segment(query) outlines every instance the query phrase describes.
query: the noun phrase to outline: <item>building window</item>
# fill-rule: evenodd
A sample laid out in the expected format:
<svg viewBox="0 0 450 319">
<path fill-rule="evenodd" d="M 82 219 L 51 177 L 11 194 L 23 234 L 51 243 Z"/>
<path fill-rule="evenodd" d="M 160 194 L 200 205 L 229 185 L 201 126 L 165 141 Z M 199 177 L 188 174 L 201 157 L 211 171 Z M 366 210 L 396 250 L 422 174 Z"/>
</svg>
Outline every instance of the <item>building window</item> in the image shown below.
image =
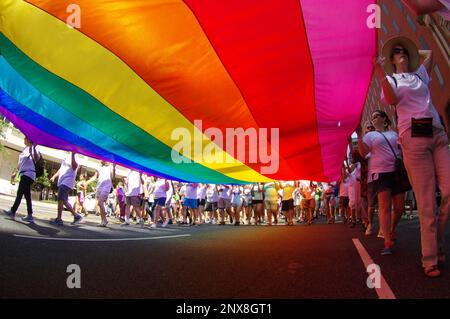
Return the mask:
<svg viewBox="0 0 450 319">
<path fill-rule="evenodd" d="M 412 29 L 414 33 L 415 31 L 416 33 L 417 28 L 415 23 L 413 19 L 412 19 L 410 15 L 407 15 L 406 20 L 407 18 L 408 23 Z"/>
<path fill-rule="evenodd" d="M 443 78 L 439 68 L 437 64 L 435 64 L 434 69 L 435 72 L 439 82 L 442 87 L 444 86 L 445 82 Z"/>
<path fill-rule="evenodd" d="M 400 28 L 394 19 L 393 22 L 392 21 L 394 27 L 398 34 L 399 32 L 400 34 Z"/>
<path fill-rule="evenodd" d="M 422 49 L 426 50 L 430 50 L 430 47 L 423 36 L 422 35 L 419 37 L 419 41 L 421 45 Z"/>
</svg>

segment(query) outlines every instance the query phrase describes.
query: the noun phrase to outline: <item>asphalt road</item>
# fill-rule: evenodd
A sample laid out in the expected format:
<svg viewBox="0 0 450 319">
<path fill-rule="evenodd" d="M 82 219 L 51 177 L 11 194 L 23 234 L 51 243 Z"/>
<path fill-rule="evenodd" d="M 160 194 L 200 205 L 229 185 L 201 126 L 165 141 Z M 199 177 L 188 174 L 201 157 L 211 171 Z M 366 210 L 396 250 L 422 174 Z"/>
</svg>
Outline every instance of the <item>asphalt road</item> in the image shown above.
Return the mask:
<svg viewBox="0 0 450 319">
<path fill-rule="evenodd" d="M 152 229 L 133 225 L 124 228 L 115 223 L 105 229 L 95 227 L 99 217 L 91 216 L 77 226 L 68 225 L 57 227 L 49 224 L 47 220 L 55 215 L 55 205 L 36 203 L 35 207 L 36 223 L 32 224 L 11 220 L 3 214 L 0 215 L 0 298 L 179 298 L 264 299 L 268 298 L 299 299 L 307 298 L 358 299 L 378 299 L 379 295 L 367 286 L 367 272 L 353 239 L 358 239 L 375 264 L 380 265 L 381 273 L 395 298 L 450 298 L 450 275 L 448 269 L 444 267 L 442 277 L 435 279 L 425 278 L 420 267 L 420 241 L 418 220 L 402 220 L 398 230 L 398 244 L 393 256 L 381 256 L 382 240 L 374 236 L 366 237 L 359 228 L 351 229 L 344 224 L 327 225 L 322 222 L 312 226 L 298 225 L 291 227 L 283 226 L 227 226 L 205 225 L 194 227 L 169 226 L 165 229 Z M 81 288 L 69 289 L 66 282 L 69 275 L 66 271 L 69 264 L 79 265 L 81 270 Z M 12 198 L 0 196 L 0 209 L 10 208 Z M 71 220 L 70 214 L 65 212 L 67 222 Z M 24 214 L 24 206 L 20 207 L 19 214 Z"/>
</svg>

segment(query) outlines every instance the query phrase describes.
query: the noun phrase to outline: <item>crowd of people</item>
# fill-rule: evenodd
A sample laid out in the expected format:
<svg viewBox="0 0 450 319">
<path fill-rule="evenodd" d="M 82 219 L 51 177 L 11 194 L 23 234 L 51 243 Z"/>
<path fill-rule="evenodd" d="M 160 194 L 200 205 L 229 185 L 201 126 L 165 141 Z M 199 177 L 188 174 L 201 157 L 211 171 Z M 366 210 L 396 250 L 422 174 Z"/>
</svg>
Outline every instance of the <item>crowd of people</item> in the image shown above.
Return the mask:
<svg viewBox="0 0 450 319">
<path fill-rule="evenodd" d="M 58 216 L 51 222 L 57 225 L 64 225 L 61 216 L 64 205 L 73 215 L 75 224 L 83 219 L 81 212 L 89 183 L 97 181 L 96 194 L 101 220 L 98 226 L 106 227 L 108 223 L 107 215 L 120 219 L 123 226 L 129 226 L 132 220 L 143 227 L 147 222 L 152 228 L 165 227 L 173 222 L 183 225 L 198 225 L 206 223 L 222 225 L 228 223 L 237 226 L 247 224 L 272 226 L 281 223 L 291 226 L 296 222 L 311 225 L 319 218 L 326 218 L 327 223 L 332 224 L 338 219 L 353 228 L 360 223 L 368 237 L 374 233 L 374 217 L 377 205 L 379 213 L 379 237 L 385 238 L 381 255 L 391 255 L 396 242 L 396 228 L 405 209 L 405 198 L 411 198 L 411 188 L 415 195 L 421 229 L 422 265 L 426 276 L 437 278 L 440 274 L 439 265 L 445 261 L 444 239 L 447 221 L 450 213 L 450 151 L 447 133 L 431 100 L 429 85 L 433 58 L 431 51 L 419 51 L 412 41 L 401 36 L 385 42 L 382 51 L 382 56 L 374 61 L 376 75 L 382 85 L 382 99 L 388 105 L 395 106 L 398 132 L 391 129 L 391 121 L 385 111 L 379 110 L 372 112 L 370 121 L 356 128 L 357 146 L 354 150 L 350 141 L 351 155 L 343 165 L 340 179 L 332 183 L 325 183 L 301 180 L 293 181 L 279 181 L 241 185 L 219 185 L 177 182 L 145 175 L 131 169 L 118 183 L 115 178 L 115 166 L 103 161 L 94 176 L 88 180 L 84 175 L 75 183 L 78 167 L 75 154 L 69 154 L 52 180 L 58 179 Z M 16 200 L 8 214 L 14 217 L 22 197 L 26 198 L 28 215 L 23 219 L 29 222 L 33 221 L 30 187 L 35 178 L 34 166 L 40 155 L 31 141 L 25 138 L 26 147 L 20 155 L 18 167 L 15 173 L 21 176 Z M 77 199 L 75 207 L 71 206 L 68 200 L 69 192 L 76 187 Z M 436 188 L 441 193 L 439 206 L 436 199 Z"/>
</svg>

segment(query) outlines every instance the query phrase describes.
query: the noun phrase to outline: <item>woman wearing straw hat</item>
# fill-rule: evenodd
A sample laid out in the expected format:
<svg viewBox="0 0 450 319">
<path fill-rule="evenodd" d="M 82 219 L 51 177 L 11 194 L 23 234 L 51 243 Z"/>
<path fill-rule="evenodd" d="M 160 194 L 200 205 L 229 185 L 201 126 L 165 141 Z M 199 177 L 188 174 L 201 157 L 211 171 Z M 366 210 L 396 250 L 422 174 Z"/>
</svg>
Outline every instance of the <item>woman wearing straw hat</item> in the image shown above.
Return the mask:
<svg viewBox="0 0 450 319">
<path fill-rule="evenodd" d="M 404 161 L 413 189 L 416 195 L 421 229 L 422 261 L 424 272 L 428 277 L 436 277 L 440 276 L 438 264 L 445 261 L 444 246 L 444 239 L 446 223 L 450 212 L 450 153 L 448 137 L 440 121 L 438 113 L 432 103 L 430 91 L 428 86 L 431 80 L 429 76 L 432 66 L 432 51 L 419 51 L 414 43 L 406 37 L 395 37 L 386 42 L 382 50 L 382 56 L 376 60 L 375 69 L 378 78 L 382 84 L 382 98 L 387 104 L 395 106 L 398 118 L 399 142 L 402 148 Z M 442 201 L 439 214 L 436 215 L 435 186 L 436 182 L 442 194 Z M 423 57 L 423 64 L 419 63 Z"/>
</svg>

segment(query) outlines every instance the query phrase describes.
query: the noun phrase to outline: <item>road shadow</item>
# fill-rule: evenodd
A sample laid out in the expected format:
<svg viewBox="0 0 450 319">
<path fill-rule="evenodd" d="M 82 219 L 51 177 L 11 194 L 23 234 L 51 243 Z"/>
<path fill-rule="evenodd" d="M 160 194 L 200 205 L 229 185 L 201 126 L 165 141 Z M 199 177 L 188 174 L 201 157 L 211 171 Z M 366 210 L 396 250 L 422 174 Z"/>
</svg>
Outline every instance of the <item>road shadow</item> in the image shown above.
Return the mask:
<svg viewBox="0 0 450 319">
<path fill-rule="evenodd" d="M 20 223 L 20 224 L 24 225 L 38 233 L 38 234 L 46 236 L 53 236 L 57 235 L 60 231 L 60 230 L 50 227 L 43 226 L 39 225 L 34 222 L 33 223 L 29 223 L 21 222 L 16 220 L 16 222 Z"/>
</svg>

